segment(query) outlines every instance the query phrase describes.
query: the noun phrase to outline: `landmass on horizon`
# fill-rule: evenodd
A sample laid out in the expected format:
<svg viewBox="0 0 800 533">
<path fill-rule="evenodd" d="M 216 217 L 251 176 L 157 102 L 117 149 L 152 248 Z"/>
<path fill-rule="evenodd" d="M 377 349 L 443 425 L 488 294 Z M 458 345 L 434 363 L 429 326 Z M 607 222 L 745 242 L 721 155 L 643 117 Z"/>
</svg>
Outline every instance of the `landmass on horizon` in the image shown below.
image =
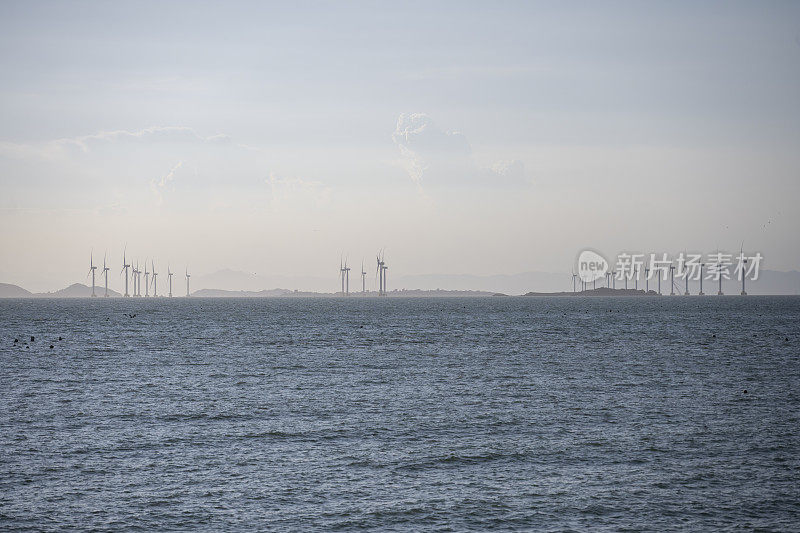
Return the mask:
<svg viewBox="0 0 800 533">
<path fill-rule="evenodd" d="M 524 296 L 633 296 L 657 293 L 653 279 L 646 293 L 644 281 L 639 282 L 638 292 L 633 288 L 610 289 L 603 286 L 599 279 L 594 290 L 573 292 L 570 273 L 527 272 L 513 275 L 496 275 L 488 276 L 439 274 L 398 276 L 395 288 L 386 292 L 389 297 L 485 297 L 499 295 Z M 229 269 L 224 269 L 208 274 L 192 278 L 198 288 L 190 292 L 191 297 L 285 298 L 300 297 L 333 297 L 342 295 L 341 291 L 332 290 L 338 286 L 335 279 L 276 276 L 259 276 Z M 800 271 L 786 272 L 763 270 L 758 280 L 748 282 L 748 293 L 754 295 L 800 295 Z M 80 282 L 58 290 L 34 292 L 15 284 L 0 283 L 0 298 L 91 298 L 91 287 Z M 723 282 L 723 292 L 727 295 L 739 294 L 739 280 L 731 279 Z M 364 293 L 360 291 L 350 291 L 350 297 L 378 297 L 377 290 L 368 290 Z M 693 282 L 689 282 L 690 295 L 696 295 L 700 288 Z M 98 285 L 95 290 L 98 297 L 103 298 L 104 287 Z M 122 297 L 121 293 L 109 288 L 109 297 Z M 668 283 L 662 285 L 662 294 L 669 295 Z M 708 285 L 705 290 L 707 295 L 716 294 L 716 285 L 713 292 Z M 174 297 L 185 297 L 185 293 L 175 291 Z M 329 291 L 323 290 L 325 286 L 332 287 Z M 160 293 L 159 298 L 167 296 Z"/>
</svg>

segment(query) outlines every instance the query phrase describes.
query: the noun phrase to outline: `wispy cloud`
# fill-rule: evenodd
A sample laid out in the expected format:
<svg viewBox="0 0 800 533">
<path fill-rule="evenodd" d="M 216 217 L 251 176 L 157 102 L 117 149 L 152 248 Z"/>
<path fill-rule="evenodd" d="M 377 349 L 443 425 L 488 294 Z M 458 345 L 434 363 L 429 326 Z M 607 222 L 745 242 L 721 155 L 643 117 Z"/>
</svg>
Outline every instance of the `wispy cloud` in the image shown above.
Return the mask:
<svg viewBox="0 0 800 533">
<path fill-rule="evenodd" d="M 119 130 L 98 132 L 94 134 L 70 138 L 58 139 L 55 143 L 62 146 L 75 146 L 84 151 L 89 151 L 92 146 L 99 144 L 117 142 L 142 143 L 193 143 L 230 144 L 231 140 L 228 135 L 220 134 L 204 137 L 191 128 L 180 126 L 165 126 L 163 127 L 151 127 L 136 131 Z"/>
<path fill-rule="evenodd" d="M 517 159 L 497 161 L 487 169 L 477 165 L 472 156 L 472 148 L 466 137 L 460 132 L 440 129 L 427 114 L 423 113 L 400 114 L 392 138 L 399 150 L 401 157 L 400 165 L 405 169 L 411 179 L 420 186 L 424 183 L 437 184 L 494 184 L 500 181 L 507 185 L 515 182 L 524 183 L 526 179 L 524 163 Z"/>
<path fill-rule="evenodd" d="M 269 187 L 270 191 L 270 199 L 273 204 L 284 202 L 291 199 L 298 199 L 308 201 L 312 201 L 319 204 L 328 202 L 331 194 L 331 189 L 320 182 L 293 177 L 282 177 L 271 171 L 265 182 Z"/>
<path fill-rule="evenodd" d="M 180 160 L 171 168 L 169 172 L 160 178 L 159 180 L 153 179 L 150 184 L 151 190 L 153 192 L 156 199 L 156 205 L 162 205 L 164 200 L 163 195 L 168 186 L 170 186 L 174 178 L 177 171 L 183 166 L 184 162 Z"/>
<path fill-rule="evenodd" d="M 50 140 L 39 143 L 18 143 L 0 142 L 0 156 L 18 159 L 27 158 L 40 158 L 51 159 L 76 150 L 83 153 L 88 153 L 93 149 L 114 144 L 152 144 L 214 145 L 219 146 L 233 145 L 253 151 L 254 148 L 233 143 L 230 136 L 223 133 L 207 136 L 200 135 L 194 129 L 183 126 L 155 126 L 133 131 L 124 130 L 102 131 L 87 135 Z"/>
</svg>

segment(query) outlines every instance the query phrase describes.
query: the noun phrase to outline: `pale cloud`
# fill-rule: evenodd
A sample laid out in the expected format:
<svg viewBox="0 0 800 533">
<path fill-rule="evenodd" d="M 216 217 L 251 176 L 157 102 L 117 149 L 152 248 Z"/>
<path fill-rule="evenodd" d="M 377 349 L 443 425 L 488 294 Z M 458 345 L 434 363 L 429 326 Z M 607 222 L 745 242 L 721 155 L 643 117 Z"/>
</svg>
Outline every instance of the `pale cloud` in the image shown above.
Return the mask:
<svg viewBox="0 0 800 533">
<path fill-rule="evenodd" d="M 466 137 L 460 132 L 440 129 L 427 114 L 423 113 L 400 114 L 392 139 L 400 151 L 401 159 L 399 163 L 417 185 L 428 184 L 446 185 L 467 184 L 480 185 L 525 183 L 524 163 L 516 159 L 498 161 L 488 168 L 482 167 L 475 162 L 472 156 L 472 149 Z"/>
<path fill-rule="evenodd" d="M 180 160 L 172 167 L 168 173 L 162 176 L 160 180 L 152 179 L 150 185 L 152 193 L 153 192 L 156 199 L 156 205 L 162 205 L 164 200 L 163 195 L 165 191 L 171 184 L 174 178 L 175 174 L 184 164 L 183 160 Z"/>
<path fill-rule="evenodd" d="M 445 131 L 438 128 L 430 117 L 424 113 L 404 113 L 399 116 L 392 138 L 397 145 L 413 153 L 428 154 L 449 154 L 468 155 L 471 151 L 470 145 L 462 133 L 455 131 Z"/>
<path fill-rule="evenodd" d="M 185 126 L 161 126 L 132 131 L 123 130 L 103 131 L 87 135 L 63 138 L 37 143 L 24 143 L 0 142 L 0 156 L 15 159 L 28 159 L 32 158 L 51 159 L 60 157 L 76 150 L 82 153 L 87 153 L 96 148 L 118 144 L 138 144 L 142 145 L 173 144 L 203 146 L 213 145 L 218 146 L 235 145 L 227 134 L 222 133 L 209 136 L 202 136 L 193 129 Z M 250 147 L 236 144 L 239 147 L 254 150 Z"/>
<path fill-rule="evenodd" d="M 491 166 L 490 171 L 494 176 L 511 181 L 522 181 L 526 179 L 526 173 L 524 163 L 516 158 L 511 160 L 501 160 L 497 161 Z"/>
<path fill-rule="evenodd" d="M 286 202 L 290 200 L 308 201 L 317 204 L 325 204 L 329 202 L 331 194 L 331 188 L 318 181 L 306 180 L 295 177 L 286 177 L 280 176 L 271 171 L 265 182 L 269 187 L 270 191 L 270 199 L 273 205 Z"/>
<path fill-rule="evenodd" d="M 67 138 L 56 140 L 55 144 L 67 147 L 74 146 L 86 151 L 98 144 L 119 142 L 138 143 L 191 143 L 228 144 L 232 141 L 229 136 L 224 134 L 218 134 L 206 137 L 201 136 L 192 128 L 180 126 L 165 126 L 163 127 L 150 127 L 135 131 L 120 130 L 110 131 L 104 131 L 89 135 L 71 138 Z"/>
</svg>

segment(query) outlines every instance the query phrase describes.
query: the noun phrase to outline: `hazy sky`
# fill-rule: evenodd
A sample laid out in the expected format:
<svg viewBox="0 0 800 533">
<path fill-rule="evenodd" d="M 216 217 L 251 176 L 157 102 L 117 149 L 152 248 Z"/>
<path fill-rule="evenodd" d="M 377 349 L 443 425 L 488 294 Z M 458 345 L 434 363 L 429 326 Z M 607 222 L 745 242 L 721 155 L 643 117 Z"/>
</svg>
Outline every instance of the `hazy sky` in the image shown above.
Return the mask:
<svg viewBox="0 0 800 533">
<path fill-rule="evenodd" d="M 224 268 L 263 273 L 331 276 L 334 291 L 340 255 L 371 260 L 382 246 L 393 275 L 447 272 L 482 274 L 569 270 L 579 250 L 588 246 L 611 256 L 620 251 L 667 252 L 747 249 L 765 255 L 764 269 L 800 270 L 800 6 L 798 2 L 531 3 L 407 2 L 380 3 L 6 2 L 0 3 L 0 281 L 48 291 L 85 279 L 90 251 L 109 254 L 112 286 L 118 287 L 122 251 L 200 274 Z"/>
</svg>

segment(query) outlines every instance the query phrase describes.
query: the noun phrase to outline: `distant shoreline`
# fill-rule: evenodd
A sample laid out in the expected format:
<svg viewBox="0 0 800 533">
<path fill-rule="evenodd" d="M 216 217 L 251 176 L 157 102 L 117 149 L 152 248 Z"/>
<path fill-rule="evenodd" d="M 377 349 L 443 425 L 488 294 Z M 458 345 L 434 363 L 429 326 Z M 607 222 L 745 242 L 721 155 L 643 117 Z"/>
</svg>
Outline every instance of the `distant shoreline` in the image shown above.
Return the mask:
<svg viewBox="0 0 800 533">
<path fill-rule="evenodd" d="M 375 291 L 354 291 L 349 293 L 348 298 L 460 298 L 523 297 L 627 297 L 660 296 L 656 290 L 645 291 L 640 289 L 617 289 L 601 287 L 582 291 L 530 292 L 518 294 L 479 290 L 413 289 L 398 289 L 389 291 L 384 297 L 380 297 Z M 342 292 L 321 292 L 284 289 L 279 288 L 256 291 L 213 289 L 200 289 L 191 293 L 190 298 L 239 298 L 243 299 L 264 298 L 343 298 Z M 0 299 L 91 299 L 91 287 L 78 283 L 54 292 L 33 293 L 15 285 L 0 283 Z M 751 293 L 752 296 L 797 296 L 798 293 L 787 293 L 765 294 Z M 138 299 L 169 298 L 164 293 L 157 296 L 132 296 L 127 299 Z M 96 298 L 104 299 L 105 287 L 95 287 Z M 109 298 L 115 299 L 123 298 L 122 294 L 109 289 Z M 740 296 L 738 291 L 725 292 L 725 296 Z M 704 294 L 706 296 L 717 296 L 717 288 Z M 173 294 L 173 298 L 186 298 L 185 292 Z M 662 291 L 661 296 L 670 296 L 669 292 Z M 698 292 L 691 292 L 689 296 L 698 296 Z M 685 294 L 676 290 L 675 296 Z"/>
<path fill-rule="evenodd" d="M 638 296 L 659 296 L 659 292 L 652 290 L 647 291 L 639 289 L 617 289 L 602 287 L 596 289 L 592 289 L 581 291 L 566 291 L 545 293 L 539 292 L 529 292 L 523 295 L 529 297 L 558 296 L 568 296 L 572 297 L 577 296 Z"/>
</svg>

